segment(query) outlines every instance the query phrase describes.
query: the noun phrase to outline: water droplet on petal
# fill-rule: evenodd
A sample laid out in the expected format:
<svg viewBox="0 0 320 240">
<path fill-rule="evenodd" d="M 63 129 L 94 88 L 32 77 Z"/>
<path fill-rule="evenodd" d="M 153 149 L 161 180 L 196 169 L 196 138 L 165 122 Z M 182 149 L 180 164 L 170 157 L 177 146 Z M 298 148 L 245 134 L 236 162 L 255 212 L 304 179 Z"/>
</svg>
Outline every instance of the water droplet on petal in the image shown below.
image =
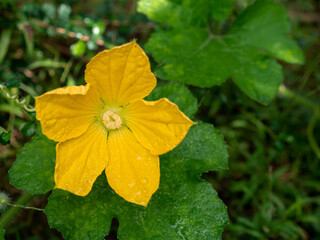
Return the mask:
<svg viewBox="0 0 320 240">
<path fill-rule="evenodd" d="M 143 178 L 141 182 L 142 182 L 143 185 L 149 184 L 147 183 L 149 182 L 147 178 Z"/>
<path fill-rule="evenodd" d="M 135 197 L 135 201 L 139 203 L 143 200 L 141 194 L 140 190 L 139 192 L 136 193 Z"/>
</svg>

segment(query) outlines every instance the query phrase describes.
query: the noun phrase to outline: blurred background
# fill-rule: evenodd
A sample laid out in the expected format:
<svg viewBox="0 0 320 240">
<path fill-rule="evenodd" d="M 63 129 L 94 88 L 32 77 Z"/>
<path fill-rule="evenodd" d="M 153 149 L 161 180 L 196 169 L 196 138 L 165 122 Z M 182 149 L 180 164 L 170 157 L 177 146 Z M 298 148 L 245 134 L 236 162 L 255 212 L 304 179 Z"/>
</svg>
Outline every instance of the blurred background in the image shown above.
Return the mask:
<svg viewBox="0 0 320 240">
<path fill-rule="evenodd" d="M 195 119 L 212 123 L 223 133 L 229 147 L 229 171 L 203 173 L 203 178 L 210 182 L 228 207 L 230 222 L 225 229 L 222 239 L 320 239 L 320 150 L 318 146 L 320 139 L 320 121 L 316 112 L 320 104 L 320 27 L 320 3 L 316 0 L 277 0 L 287 9 L 292 25 L 292 35 L 304 51 L 306 62 L 304 66 L 283 64 L 285 80 L 280 92 L 271 104 L 263 106 L 249 99 L 230 81 L 210 89 L 190 88 L 199 101 L 199 110 Z M 99 51 L 136 39 L 142 48 L 158 25 L 136 11 L 137 0 L 116 0 L 110 1 L 96 0 L 36 1 L 0 0 L 0 83 L 6 87 L 1 89 L 0 96 L 0 191 L 8 193 L 13 202 L 23 193 L 9 184 L 8 171 L 21 147 L 35 134 L 36 122 L 34 114 L 23 111 L 34 106 L 33 96 L 37 96 L 48 90 L 67 85 L 79 85 L 84 83 L 84 71 L 86 63 Z M 45 215 L 41 212 L 23 209 L 6 228 L 6 239 L 62 239 L 61 234 L 48 226 Z M 45 208 L 47 196 L 39 196 L 32 199 L 29 205 L 41 208 Z M 234 16 L 250 2 L 250 0 L 235 0 Z M 111 232 L 105 239 L 117 239 L 116 233 L 118 222 L 114 220 Z M 153 67 L 157 66 L 150 55 Z"/>
</svg>

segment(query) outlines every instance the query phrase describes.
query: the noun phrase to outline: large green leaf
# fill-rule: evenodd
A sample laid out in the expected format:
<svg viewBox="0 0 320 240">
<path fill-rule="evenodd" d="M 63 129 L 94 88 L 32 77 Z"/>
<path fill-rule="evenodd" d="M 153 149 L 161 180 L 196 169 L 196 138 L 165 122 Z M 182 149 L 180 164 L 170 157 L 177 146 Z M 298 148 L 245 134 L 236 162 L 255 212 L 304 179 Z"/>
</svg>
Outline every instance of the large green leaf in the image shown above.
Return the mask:
<svg viewBox="0 0 320 240">
<path fill-rule="evenodd" d="M 53 189 L 54 185 L 54 178 L 53 178 L 55 162 L 55 147 L 56 143 L 50 140 L 43 135 L 38 135 L 33 137 L 31 141 L 25 145 L 22 149 L 18 154 L 16 160 L 9 171 L 9 177 L 10 183 L 19 189 L 24 190 L 32 194 L 43 194 Z"/>
<path fill-rule="evenodd" d="M 167 98 L 171 101 L 178 105 L 179 109 L 186 114 L 189 118 L 193 117 L 197 110 L 197 100 L 192 94 L 187 87 L 183 84 L 175 82 L 171 82 L 163 86 L 156 87 L 152 92 L 146 99 L 152 101 L 157 100 L 161 98 Z"/>
<path fill-rule="evenodd" d="M 200 178 L 201 173 L 210 170 L 227 169 L 227 148 L 222 136 L 212 125 L 200 123 L 192 127 L 184 140 L 177 148 L 161 157 L 161 177 L 160 186 L 146 208 L 127 202 L 117 195 L 108 185 L 104 173 L 99 177 L 89 195 L 85 197 L 80 197 L 59 189 L 55 189 L 49 199 L 46 212 L 50 226 L 59 229 L 66 239 L 102 239 L 108 234 L 112 218 L 118 218 L 120 223 L 118 234 L 119 239 L 153 239 L 206 239 L 211 240 L 220 239 L 224 227 L 228 220 L 226 208 L 211 185 Z"/>
<path fill-rule="evenodd" d="M 156 70 L 156 75 L 160 78 L 179 81 L 202 87 L 209 87 L 220 84 L 230 77 L 249 97 L 262 103 L 266 103 L 274 97 L 283 78 L 281 67 L 271 56 L 292 63 L 304 63 L 304 58 L 302 52 L 295 42 L 289 36 L 289 22 L 286 12 L 283 7 L 268 0 L 258 0 L 241 14 L 237 18 L 228 33 L 222 36 L 213 34 L 209 25 L 202 26 L 191 22 L 187 25 L 171 24 L 170 29 L 160 30 L 154 32 L 146 46 L 147 51 L 151 52 L 156 61 L 162 63 Z M 184 13 L 184 0 L 181 5 L 165 0 L 160 1 L 169 2 L 170 7 L 153 8 L 156 1 L 151 1 L 147 5 L 148 0 L 139 0 L 139 10 L 146 13 L 150 17 L 156 16 L 155 20 L 160 19 L 161 11 L 168 12 L 172 9 L 178 15 Z M 192 12 L 199 12 L 195 8 Z M 163 3 L 163 7 L 168 5 Z"/>
</svg>

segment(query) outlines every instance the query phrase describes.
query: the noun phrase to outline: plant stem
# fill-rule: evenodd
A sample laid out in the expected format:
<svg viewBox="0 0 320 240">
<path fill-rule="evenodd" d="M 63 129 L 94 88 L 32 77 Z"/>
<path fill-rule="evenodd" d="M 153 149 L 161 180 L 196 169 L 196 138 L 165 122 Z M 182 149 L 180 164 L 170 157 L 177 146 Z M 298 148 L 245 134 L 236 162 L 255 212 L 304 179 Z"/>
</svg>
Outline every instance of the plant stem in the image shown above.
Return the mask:
<svg viewBox="0 0 320 240">
<path fill-rule="evenodd" d="M 0 63 L 2 63 L 2 62 L 5 57 L 6 53 L 7 53 L 9 44 L 11 39 L 12 31 L 11 29 L 4 29 L 2 32 L 0 39 L 1 46 L 0 55 Z"/>
<path fill-rule="evenodd" d="M 65 83 L 66 80 L 71 68 L 73 63 L 73 59 L 71 59 L 66 65 L 66 66 L 62 74 L 60 79 L 60 83 Z"/>
<path fill-rule="evenodd" d="M 280 95 L 290 99 L 306 107 L 315 112 L 316 112 L 320 111 L 320 106 L 317 104 L 302 96 L 292 91 L 287 88 L 282 84 L 279 88 L 279 93 Z"/>
<path fill-rule="evenodd" d="M 1 216 L 0 221 L 0 226 L 2 226 L 4 228 L 7 224 L 11 222 L 11 221 L 21 209 L 21 208 L 25 206 L 20 206 L 27 204 L 33 197 L 31 194 L 27 193 L 26 193 L 20 197 L 15 203 L 16 204 L 12 204 L 12 206 Z"/>
<path fill-rule="evenodd" d="M 22 208 L 32 210 L 40 211 L 44 211 L 44 209 L 32 207 L 22 205 L 12 204 L 8 203 L 9 206 L 18 208 Z"/>
<path fill-rule="evenodd" d="M 308 125 L 307 130 L 307 134 L 309 142 L 313 150 L 316 154 L 319 159 L 320 159 L 320 149 L 315 138 L 313 133 L 315 125 L 320 116 L 318 111 L 316 112 L 315 112 Z"/>
<path fill-rule="evenodd" d="M 27 105 L 26 103 L 26 99 L 24 98 L 20 100 L 17 94 L 11 94 L 9 90 L 5 85 L 1 84 L 0 85 L 0 94 L 3 93 L 2 96 L 9 101 L 16 103 L 14 104 L 22 108 L 26 111 L 30 112 L 34 112 L 35 110 L 36 109 L 32 107 Z"/>
<path fill-rule="evenodd" d="M 33 97 L 37 96 L 38 95 L 36 91 L 31 87 L 28 86 L 23 83 L 20 83 L 20 87 L 19 88 L 26 92 Z"/>
<path fill-rule="evenodd" d="M 292 100 L 308 108 L 313 111 L 313 115 L 308 125 L 307 130 L 307 135 L 310 145 L 317 157 L 318 158 L 320 159 L 320 148 L 313 134 L 316 123 L 320 118 L 320 106 L 310 100 L 309 99 L 297 94 L 292 91 L 288 89 L 283 85 L 281 85 L 279 89 L 279 93 L 283 96 Z"/>
</svg>

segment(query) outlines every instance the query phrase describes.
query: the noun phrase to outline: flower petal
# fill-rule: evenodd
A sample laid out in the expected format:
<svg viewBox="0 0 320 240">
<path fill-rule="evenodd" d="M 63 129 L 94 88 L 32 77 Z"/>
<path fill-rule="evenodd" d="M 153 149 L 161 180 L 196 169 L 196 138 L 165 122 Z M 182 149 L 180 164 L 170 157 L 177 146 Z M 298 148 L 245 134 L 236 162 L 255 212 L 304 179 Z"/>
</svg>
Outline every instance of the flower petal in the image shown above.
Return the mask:
<svg viewBox="0 0 320 240">
<path fill-rule="evenodd" d="M 110 186 L 118 194 L 126 200 L 141 205 L 146 206 L 148 203 L 153 193 L 158 189 L 160 176 L 159 157 L 153 155 L 136 140 L 130 130 L 126 129 L 111 133 L 110 133 L 107 144 L 110 154 L 110 159 L 106 168 L 106 175 Z"/>
<path fill-rule="evenodd" d="M 131 129 L 134 135 L 143 146 L 150 150 L 152 154 L 157 155 L 163 154 L 173 149 L 183 140 L 189 129 L 194 123 L 182 112 L 179 109 L 176 105 L 165 98 L 163 98 L 157 101 L 153 101 L 149 102 L 144 100 L 138 100 L 131 103 L 127 106 L 128 115 L 126 122 L 129 129 Z"/>
<path fill-rule="evenodd" d="M 111 104 L 118 103 L 116 104 L 124 105 L 135 99 L 139 99 L 148 95 L 156 85 L 156 79 L 150 68 L 150 64 L 148 58 L 144 52 L 135 41 L 117 47 L 103 51 L 94 57 L 89 63 L 86 68 L 85 77 L 86 82 L 91 84 L 96 87 L 104 101 Z"/>
<path fill-rule="evenodd" d="M 107 133 L 103 131 L 96 125 L 92 124 L 84 134 L 79 137 L 72 139 L 66 141 L 58 144 L 56 150 L 57 151 L 55 173 L 54 175 L 56 186 L 54 187 L 66 190 L 80 196 L 84 196 L 89 193 L 95 180 L 102 172 L 105 168 L 108 159 L 107 144 Z"/>
<path fill-rule="evenodd" d="M 53 140 L 60 142 L 79 136 L 85 132 L 93 121 L 95 115 L 95 111 L 101 102 L 97 93 L 93 87 L 88 85 L 86 86 L 71 86 L 54 90 L 46 93 L 36 98 L 36 117 L 41 123 L 43 134 Z"/>
</svg>

